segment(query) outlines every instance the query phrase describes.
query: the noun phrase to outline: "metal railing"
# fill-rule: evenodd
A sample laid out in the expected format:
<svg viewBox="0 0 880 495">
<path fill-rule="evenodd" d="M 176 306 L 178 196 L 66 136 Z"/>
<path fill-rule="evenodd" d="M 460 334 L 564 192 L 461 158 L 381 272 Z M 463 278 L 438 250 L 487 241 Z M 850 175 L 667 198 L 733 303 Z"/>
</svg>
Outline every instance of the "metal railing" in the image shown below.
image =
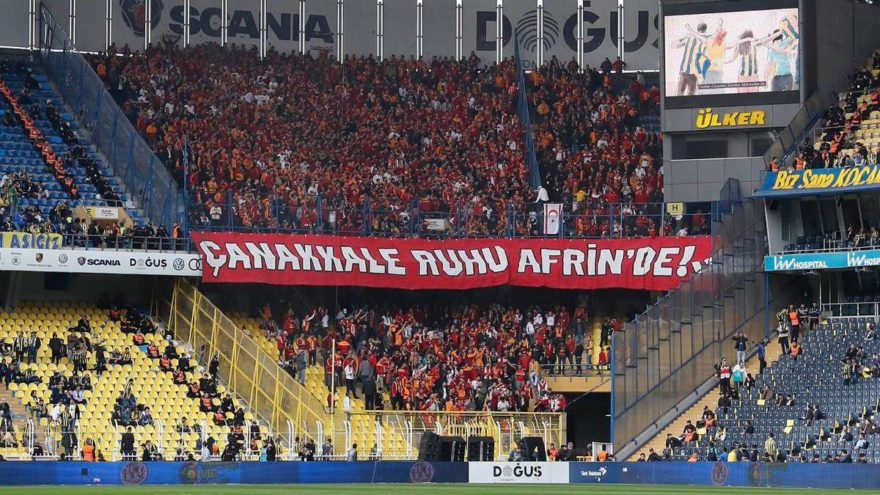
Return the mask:
<svg viewBox="0 0 880 495">
<path fill-rule="evenodd" d="M 292 233 L 358 236 L 441 238 L 476 238 L 480 237 L 513 238 L 610 238 L 661 236 L 677 236 L 682 228 L 690 235 L 709 234 L 711 213 L 715 205 L 703 203 L 684 206 L 684 213 L 673 215 L 667 214 L 667 205 L 663 203 L 627 204 L 583 204 L 578 211 L 572 212 L 569 204 L 563 205 L 564 211 L 557 233 L 545 233 L 543 205 L 538 204 L 508 205 L 504 210 L 476 213 L 472 205 L 460 203 L 448 211 L 423 211 L 416 201 L 390 210 L 375 210 L 368 199 L 360 208 L 330 208 L 319 195 L 303 206 L 291 209 L 285 201 L 274 199 L 269 202 L 269 210 L 259 224 L 242 221 L 231 192 L 222 203 L 191 204 L 189 221 L 190 229 L 197 231 L 238 231 L 260 233 Z M 212 207 L 217 208 L 213 214 L 209 211 Z"/>
<path fill-rule="evenodd" d="M 821 247 L 798 249 L 784 249 L 772 254 L 801 254 L 822 253 L 845 252 L 851 252 L 867 250 L 874 250 L 880 248 L 880 242 L 869 239 L 864 240 L 865 244 L 853 245 L 853 241 L 846 239 L 823 238 Z M 789 246 L 793 244 L 797 245 L 797 243 L 789 243 Z"/>
<path fill-rule="evenodd" d="M 820 306 L 823 313 L 831 313 L 831 316 L 864 316 L 877 317 L 880 313 L 880 297 L 876 300 L 870 301 L 852 302 L 822 303 Z"/>
<path fill-rule="evenodd" d="M 610 376 L 610 363 L 602 364 L 596 362 L 589 364 L 585 363 L 581 364 L 576 363 L 572 364 L 567 362 L 554 364 L 542 364 L 540 367 L 542 371 L 542 376 L 548 378 L 558 378 L 562 377 L 579 378 Z"/>
<path fill-rule="evenodd" d="M 72 108 L 75 117 L 83 129 L 89 131 L 91 140 L 103 154 L 132 197 L 135 208 L 142 209 L 148 218 L 158 225 L 163 225 L 170 230 L 173 222 L 181 222 L 185 214 L 185 205 L 177 185 L 160 160 L 136 130 L 105 88 L 103 83 L 82 55 L 78 53 L 63 24 L 57 22 L 49 10 L 41 4 L 39 18 L 40 28 L 39 35 L 40 49 L 39 53 L 47 73 L 65 100 Z"/>
<path fill-rule="evenodd" d="M 764 231 L 763 210 L 754 201 L 748 201 L 735 212 L 723 218 L 717 227 L 711 262 L 676 290 L 670 292 L 612 336 L 612 441 L 617 452 L 630 443 L 660 417 L 705 381 L 722 354 L 733 348 L 731 337 L 736 332 L 742 331 L 753 341 L 763 338 L 765 331 L 763 313 L 767 291 L 764 279 L 755 275 L 762 265 L 766 247 Z"/>
<path fill-rule="evenodd" d="M 181 432 L 157 419 L 151 427 L 138 426 L 131 428 L 134 439 L 134 451 L 126 453 L 122 451 L 121 440 L 126 428 L 116 422 L 96 424 L 79 421 L 64 430 L 59 423 L 44 417 L 36 428 L 33 420 L 28 419 L 23 430 L 14 434 L 15 445 L 9 446 L 0 444 L 0 453 L 6 460 L 60 460 L 96 462 L 100 460 L 113 461 L 144 460 L 144 451 L 149 450 L 153 461 L 177 461 L 192 460 L 206 462 L 223 460 L 221 455 L 201 446 L 209 444 L 208 426 L 203 421 L 198 432 L 193 431 Z M 291 422 L 280 432 L 271 431 L 265 424 L 246 420 L 241 426 L 241 434 L 222 436 L 214 439 L 222 451 L 231 441 L 235 443 L 235 461 L 260 461 L 265 454 L 263 450 L 270 438 L 276 447 L 276 460 L 296 460 L 293 438 L 296 433 Z M 87 454 L 84 449 L 87 444 L 92 446 L 91 452 Z M 0 441 L 6 438 L 5 432 L 0 432 Z M 290 441 L 282 441 L 285 435 Z"/>
<path fill-rule="evenodd" d="M 69 234 L 63 234 L 64 239 L 61 249 L 76 249 L 106 251 L 144 251 L 167 252 L 193 252 L 195 248 L 192 240 L 188 238 L 173 239 L 169 237 L 149 236 L 150 237 L 133 236 L 111 237 L 103 235 Z"/>
<path fill-rule="evenodd" d="M 358 460 L 369 459 L 373 456 L 386 460 L 410 460 L 416 458 L 422 436 L 429 432 L 444 436 L 458 436 L 464 439 L 473 436 L 493 437 L 496 446 L 491 454 L 492 459 L 505 459 L 521 439 L 528 436 L 542 437 L 546 445 L 554 442 L 557 446 L 566 442 L 566 413 L 500 412 L 474 411 L 370 411 L 351 413 L 338 429 L 324 433 L 324 439 L 331 438 L 335 449 L 332 458 L 339 458 L 341 454 L 338 449 L 343 447 L 345 452 L 357 443 L 359 451 Z"/>
<path fill-rule="evenodd" d="M 266 419 L 272 431 L 283 431 L 288 422 L 300 429 L 304 429 L 306 424 L 324 421 L 326 417 L 323 404 L 276 363 L 273 358 L 263 351 L 260 343 L 237 326 L 194 286 L 183 280 L 178 279 L 157 291 L 153 307 L 154 316 L 167 322 L 168 326 L 178 338 L 187 342 L 205 356 L 218 355 L 220 363 L 220 378 L 248 403 L 255 414 Z"/>
</svg>

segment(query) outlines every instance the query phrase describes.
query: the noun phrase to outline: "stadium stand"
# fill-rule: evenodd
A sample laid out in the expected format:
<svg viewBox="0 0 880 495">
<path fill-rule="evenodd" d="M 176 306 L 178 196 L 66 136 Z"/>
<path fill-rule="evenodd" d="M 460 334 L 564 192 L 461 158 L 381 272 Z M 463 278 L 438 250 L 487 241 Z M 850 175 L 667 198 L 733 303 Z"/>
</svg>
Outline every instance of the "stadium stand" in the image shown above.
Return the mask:
<svg viewBox="0 0 880 495">
<path fill-rule="evenodd" d="M 154 226 L 133 203 L 129 194 L 94 145 L 89 143 L 87 132 L 80 128 L 38 66 L 23 58 L 2 58 L 0 62 L 0 172 L 0 207 L 3 211 L 0 229 L 5 232 L 61 233 L 67 246 L 154 249 L 170 250 L 180 248 L 172 238 L 181 236 L 183 232 L 170 232 L 163 226 Z M 103 225 L 90 221 L 80 207 L 95 207 L 114 206 L 123 207 L 131 223 L 123 225 Z"/>
<path fill-rule="evenodd" d="M 532 200 L 522 156 L 522 131 L 512 110 L 516 92 L 512 62 L 482 71 L 476 58 L 463 62 L 438 61 L 348 59 L 342 65 L 309 56 L 272 54 L 260 63 L 255 52 L 205 45 L 184 50 L 156 48 L 128 57 L 107 56 L 96 59 L 97 72 L 104 75 L 116 98 L 176 176 L 182 181 L 184 140 L 189 139 L 191 173 L 189 179 L 195 201 L 205 206 L 208 219 L 212 206 L 227 207 L 226 192 L 233 193 L 236 226 L 310 230 L 317 223 L 315 202 L 319 196 L 325 212 L 338 210 L 339 232 L 360 228 L 365 209 L 383 213 L 373 216 L 373 229 L 396 231 L 414 202 L 426 210 L 454 211 L 458 202 L 470 202 L 469 209 L 494 211 L 498 219 L 483 228 L 493 231 L 503 219 L 504 204 Z M 214 121 L 227 121 L 227 126 L 214 126 Z M 281 204 L 281 215 L 272 213 Z M 268 223 L 278 217 L 280 225 Z"/>
<path fill-rule="evenodd" d="M 33 457 L 119 460 L 127 458 L 203 459 L 207 457 L 255 459 L 260 457 L 280 455 L 281 444 L 260 432 L 259 422 L 240 400 L 217 381 L 219 362 L 208 356 L 200 356 L 175 338 L 164 326 L 136 308 L 102 308 L 90 304 L 33 302 L 20 305 L 14 312 L 3 313 L 0 331 L 4 359 L 2 365 L 7 391 L 0 400 L 11 405 L 5 417 L 3 438 L 10 438 L 0 452 L 5 458 L 26 458 Z M 28 442 L 27 435 L 34 435 L 39 446 L 31 452 L 21 450 Z M 125 431 L 132 431 L 135 444 L 125 442 Z"/>
<path fill-rule="evenodd" d="M 754 374 L 755 380 L 733 385 L 732 400 L 724 401 L 716 394 L 712 394 L 692 408 L 653 442 L 649 448 L 662 459 L 683 460 L 693 458 L 700 460 L 783 460 L 787 462 L 880 462 L 880 451 L 875 445 L 877 431 L 875 414 L 878 410 L 878 364 L 874 317 L 833 317 L 811 329 L 806 328 L 798 346 L 801 350 L 781 353 L 777 361 L 762 374 Z M 745 367 L 754 372 L 757 362 Z M 681 436 L 675 432 L 676 427 L 681 428 Z M 719 399 L 718 404 L 711 404 L 712 399 Z"/>
<path fill-rule="evenodd" d="M 523 133 L 514 110 L 518 89 L 512 60 L 483 69 L 476 56 L 461 62 L 446 61 L 347 59 L 341 65 L 322 58 L 272 53 L 260 63 L 254 51 L 205 45 L 186 49 L 153 47 L 142 54 L 115 56 L 115 48 L 91 61 L 131 120 L 180 182 L 189 163 L 188 185 L 192 192 L 191 226 L 197 229 L 270 229 L 362 235 L 440 235 L 427 227 L 428 219 L 448 221 L 458 236 L 541 236 L 533 205 L 537 193 L 529 188 L 529 168 L 524 164 Z M 593 71 L 583 75 L 555 64 L 528 79 L 534 104 L 544 178 L 555 199 L 578 204 L 577 214 L 567 217 L 565 235 L 582 237 L 672 235 L 706 232 L 704 218 L 671 218 L 661 226 L 661 205 L 646 203 L 663 201 L 659 135 L 638 126 L 642 118 L 658 112 L 656 84 L 648 90 L 643 77 L 618 89 Z M 578 102 L 581 86 L 585 86 L 592 99 Z M 302 134 L 296 141 L 281 130 L 293 129 Z M 549 101 L 554 107 L 553 119 L 544 114 Z M 591 115 L 596 124 L 584 125 L 582 115 Z M 231 125 L 218 127 L 207 124 L 218 119 Z"/>
</svg>

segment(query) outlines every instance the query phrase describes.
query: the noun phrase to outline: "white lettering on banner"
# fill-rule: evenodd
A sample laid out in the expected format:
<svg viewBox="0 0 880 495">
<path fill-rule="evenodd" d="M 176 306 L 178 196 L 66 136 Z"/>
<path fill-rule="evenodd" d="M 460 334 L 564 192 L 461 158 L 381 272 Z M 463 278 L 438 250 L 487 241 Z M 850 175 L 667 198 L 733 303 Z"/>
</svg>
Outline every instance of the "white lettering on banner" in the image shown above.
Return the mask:
<svg viewBox="0 0 880 495">
<path fill-rule="evenodd" d="M 367 247 L 356 248 L 342 245 L 338 252 L 331 246 L 293 243 L 295 253 L 282 243 L 228 242 L 224 244 L 226 254 L 221 253 L 221 247 L 213 241 L 203 240 L 199 244 L 207 265 L 212 269 L 213 277 L 217 278 L 222 269 L 231 269 L 314 272 L 407 275 L 406 266 L 401 266 L 400 251 L 394 248 L 377 248 L 375 254 Z M 560 266 L 563 275 L 598 276 L 623 274 L 625 259 L 633 260 L 632 274 L 636 276 L 650 275 L 659 277 L 686 276 L 689 270 L 698 271 L 702 264 L 691 261 L 695 250 L 693 246 L 655 248 L 648 246 L 632 249 L 599 249 L 592 243 L 587 245 L 586 252 L 580 249 L 540 249 L 522 248 L 519 252 L 519 262 L 516 269 L 519 274 L 549 275 Z M 452 276 L 500 273 L 507 270 L 509 262 L 505 250 L 499 246 L 477 249 L 437 249 L 431 250 L 413 249 L 408 252 L 418 266 L 418 276 Z M 801 267 L 803 263 L 792 260 L 781 261 L 776 258 L 774 267 L 779 270 L 781 266 Z M 682 256 L 676 264 L 672 258 Z M 866 263 L 873 260 L 880 265 L 880 260 L 868 259 Z"/>
<path fill-rule="evenodd" d="M 524 484 L 558 484 L 569 483 L 569 464 L 564 462 L 468 462 L 469 483 Z"/>
<path fill-rule="evenodd" d="M 775 256 L 773 259 L 773 270 L 798 270 L 821 269 L 828 268 L 827 263 L 822 260 L 812 260 L 800 261 L 795 258 L 785 258 L 781 256 Z"/>
<path fill-rule="evenodd" d="M 67 249 L 43 251 L 37 249 L 23 250 L 0 248 L 0 271 L 20 271 L 43 272 L 111 274 L 130 275 L 155 275 L 196 277 L 202 274 L 201 257 L 196 253 L 163 253 L 140 251 L 114 251 Z"/>
<path fill-rule="evenodd" d="M 859 253 L 847 252 L 847 267 L 859 267 L 876 266 L 880 265 L 880 257 L 871 257 L 865 254 Z"/>
</svg>

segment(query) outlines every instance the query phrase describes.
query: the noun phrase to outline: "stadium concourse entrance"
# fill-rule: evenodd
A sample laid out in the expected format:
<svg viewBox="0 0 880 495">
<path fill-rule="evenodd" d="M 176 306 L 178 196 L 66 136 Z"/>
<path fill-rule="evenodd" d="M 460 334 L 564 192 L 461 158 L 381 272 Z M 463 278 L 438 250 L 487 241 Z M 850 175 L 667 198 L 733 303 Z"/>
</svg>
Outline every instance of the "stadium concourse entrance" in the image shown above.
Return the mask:
<svg viewBox="0 0 880 495">
<path fill-rule="evenodd" d="M 204 284 L 201 290 L 229 315 L 238 315 L 261 321 L 267 303 L 276 322 L 290 309 L 298 320 L 314 314 L 316 326 L 326 311 L 330 330 L 341 330 L 340 319 L 361 317 L 366 325 L 373 327 L 382 323 L 383 318 L 394 319 L 411 312 L 413 321 L 427 330 L 448 332 L 485 324 L 500 330 L 513 313 L 504 315 L 510 309 L 519 311 L 523 319 L 518 326 L 521 339 L 530 326 L 540 333 L 540 325 L 534 323 L 539 316 L 545 325 L 567 323 L 561 339 L 531 337 L 531 353 L 541 361 L 541 373 L 553 394 L 563 394 L 565 402 L 567 439 L 584 452 L 593 441 L 604 442 L 610 440 L 610 334 L 615 326 L 630 320 L 657 297 L 658 293 L 628 290 L 566 291 L 532 288 L 503 287 L 462 291 L 417 291 L 344 287 L 278 287 L 261 285 L 235 286 Z M 567 337 L 572 337 L 580 356 L 568 360 Z M 585 323 L 580 321 L 581 309 L 586 317 Z"/>
</svg>

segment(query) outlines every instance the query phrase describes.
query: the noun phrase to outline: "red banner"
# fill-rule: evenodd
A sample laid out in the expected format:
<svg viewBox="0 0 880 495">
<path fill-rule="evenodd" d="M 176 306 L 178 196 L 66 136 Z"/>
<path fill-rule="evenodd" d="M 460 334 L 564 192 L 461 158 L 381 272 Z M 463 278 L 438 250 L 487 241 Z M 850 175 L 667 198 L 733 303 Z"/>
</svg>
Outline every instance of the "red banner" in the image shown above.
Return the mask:
<svg viewBox="0 0 880 495">
<path fill-rule="evenodd" d="M 711 256 L 711 237 L 676 237 L 609 240 L 567 240 L 551 239 L 517 240 L 493 239 L 427 240 L 298 235 L 215 233 L 192 233 L 202 255 L 203 281 L 222 283 L 261 283 L 277 285 L 350 286 L 409 289 L 468 289 L 507 285 L 564 289 L 589 289 L 620 288 L 644 290 L 670 290 L 700 268 L 702 262 Z"/>
</svg>

